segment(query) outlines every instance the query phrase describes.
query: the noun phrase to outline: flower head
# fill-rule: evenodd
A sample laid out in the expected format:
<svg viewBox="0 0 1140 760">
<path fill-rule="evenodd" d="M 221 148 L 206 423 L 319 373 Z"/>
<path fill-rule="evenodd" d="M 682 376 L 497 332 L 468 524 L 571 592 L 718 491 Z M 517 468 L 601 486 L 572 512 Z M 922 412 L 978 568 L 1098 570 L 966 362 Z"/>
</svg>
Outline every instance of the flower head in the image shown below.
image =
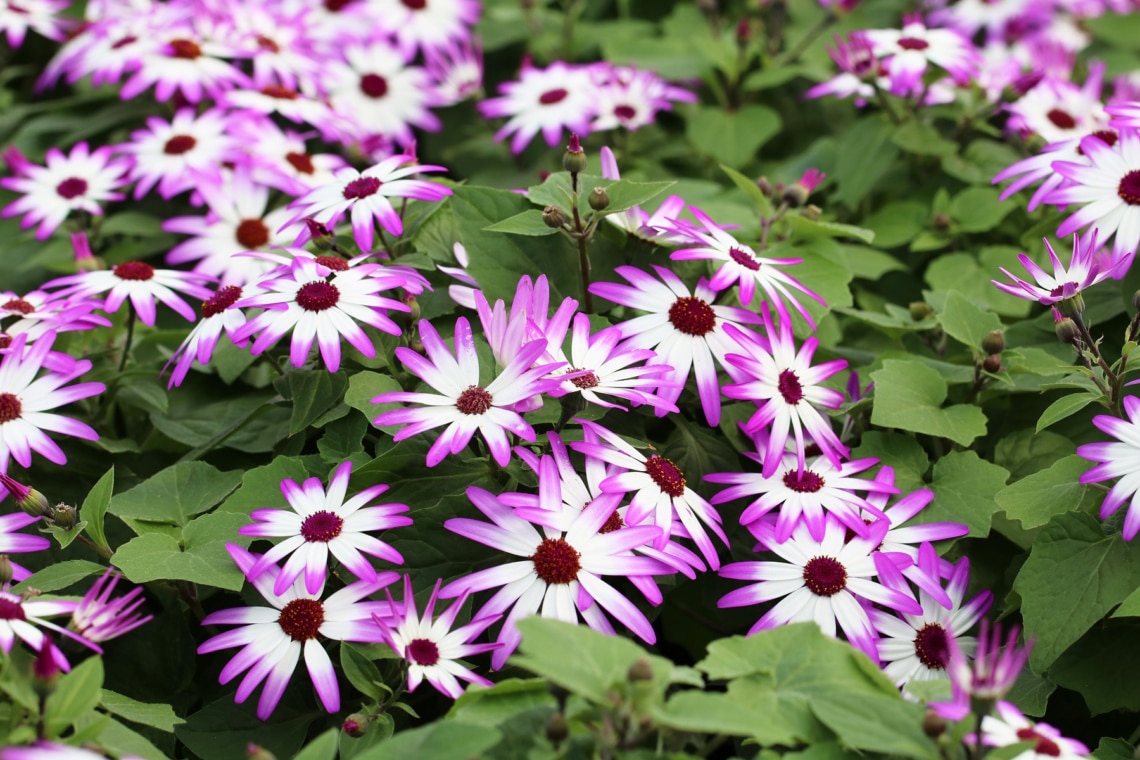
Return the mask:
<svg viewBox="0 0 1140 760">
<path fill-rule="evenodd" d="M 1140 463 L 1140 398 L 1126 395 L 1123 399 L 1124 410 L 1128 418 L 1124 420 L 1112 415 L 1099 415 L 1093 418 L 1094 426 L 1118 440 L 1110 443 L 1092 443 L 1079 446 L 1077 452 L 1081 457 L 1099 463 L 1080 476 L 1080 483 L 1097 483 L 1114 478 L 1119 478 L 1106 495 L 1100 509 L 1100 519 L 1106 519 L 1114 514 L 1128 501 L 1128 507 L 1123 526 L 1123 538 L 1130 541 L 1140 530 L 1140 478 L 1137 474 Z"/>
<path fill-rule="evenodd" d="M 1037 283 L 1032 284 L 1015 276 L 1003 267 L 999 267 L 1000 271 L 1012 280 L 1013 284 L 991 281 L 999 290 L 1013 296 L 1036 301 L 1044 305 L 1052 305 L 1071 299 L 1077 299 L 1082 292 L 1097 283 L 1109 278 L 1112 269 L 1102 266 L 1102 261 L 1098 260 L 1097 236 L 1095 231 L 1085 246 L 1077 235 L 1073 235 L 1073 253 L 1068 269 L 1063 265 L 1047 239 L 1043 239 L 1053 270 L 1051 275 L 1024 253 L 1018 254 L 1018 259 Z"/>
<path fill-rule="evenodd" d="M 153 326 L 157 315 L 156 301 L 160 301 L 189 321 L 193 321 L 196 316 L 193 308 L 177 295 L 176 291 L 201 299 L 207 298 L 212 294 L 204 285 L 213 279 L 203 274 L 166 269 L 158 269 L 144 261 L 132 260 L 119 263 L 106 270 L 83 271 L 78 274 L 58 278 L 46 283 L 43 287 L 65 286 L 55 296 L 86 298 L 107 293 L 102 309 L 108 313 L 116 312 L 128 298 L 139 319 L 148 326 Z"/>
<path fill-rule="evenodd" d="M 1066 738 L 1054 727 L 1046 723 L 1030 721 L 1015 705 L 1000 699 L 995 706 L 997 715 L 988 715 L 982 720 L 981 731 L 983 744 L 993 747 L 1004 747 L 1031 741 L 1032 747 L 1014 756 L 1011 760 L 1077 760 L 1091 755 L 1089 748 L 1077 740 Z"/>
<path fill-rule="evenodd" d="M 983 618 L 978 639 L 976 656 L 971 664 L 953 637 L 947 639 L 949 658 L 947 667 L 952 683 L 952 702 L 930 704 L 941 715 L 951 720 L 962 720 L 972 709 L 971 702 L 996 703 L 1012 688 L 1027 661 L 1033 645 L 1032 638 L 1023 648 L 1017 644 L 1021 631 L 1018 626 L 1011 626 L 1004 642 L 1000 623 L 990 624 Z"/>
<path fill-rule="evenodd" d="M 116 586 L 121 577 L 121 572 L 111 569 L 102 575 L 88 591 L 73 612 L 70 627 L 86 640 L 99 643 L 121 636 L 150 621 L 153 617 L 136 612 L 144 602 L 142 587 L 137 587 L 117 598 L 111 598 Z"/>
<path fill-rule="evenodd" d="M 482 101 L 478 105 L 480 112 L 487 118 L 508 117 L 508 122 L 494 135 L 497 141 L 512 135 L 511 152 L 520 153 L 540 131 L 549 147 L 559 146 L 563 129 L 583 136 L 589 133 L 591 120 L 596 113 L 595 90 L 588 68 L 555 61 L 544 69 L 536 68 L 527 61 L 523 66 L 518 80 L 500 85 L 501 96 Z"/>
</svg>

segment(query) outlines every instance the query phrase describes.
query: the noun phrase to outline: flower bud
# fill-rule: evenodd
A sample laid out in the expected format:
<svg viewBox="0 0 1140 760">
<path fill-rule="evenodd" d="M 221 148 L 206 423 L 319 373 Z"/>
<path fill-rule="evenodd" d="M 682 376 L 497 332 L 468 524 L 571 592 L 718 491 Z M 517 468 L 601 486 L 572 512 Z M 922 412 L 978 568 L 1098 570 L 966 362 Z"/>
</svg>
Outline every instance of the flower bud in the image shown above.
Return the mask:
<svg viewBox="0 0 1140 760">
<path fill-rule="evenodd" d="M 323 251 L 331 250 L 335 248 L 335 235 L 332 230 L 323 224 L 310 217 L 303 218 L 303 220 L 309 232 L 311 241 L 318 250 Z"/>
<path fill-rule="evenodd" d="M 803 205 L 806 201 L 809 194 L 808 190 L 801 185 L 794 183 L 785 189 L 782 196 L 784 201 L 791 207 L 795 208 Z"/>
<path fill-rule="evenodd" d="M 933 218 L 932 222 L 933 226 L 936 230 L 945 230 L 949 228 L 951 221 L 950 217 L 946 214 L 942 213 L 936 213 Z"/>
<path fill-rule="evenodd" d="M 247 758 L 250 760 L 277 760 L 276 756 L 268 750 L 252 742 L 247 744 L 246 751 Z"/>
<path fill-rule="evenodd" d="M 550 716 L 545 729 L 546 738 L 553 744 L 557 746 L 569 736 L 569 728 L 568 723 L 563 713 L 559 712 L 555 712 Z"/>
<path fill-rule="evenodd" d="M 991 373 L 998 373 L 1002 368 L 1001 359 L 1000 355 L 995 354 L 986 356 L 982 364 L 984 371 Z"/>
<path fill-rule="evenodd" d="M 757 186 L 765 197 L 771 197 L 774 191 L 775 190 L 766 176 L 761 176 L 756 181 Z"/>
<path fill-rule="evenodd" d="M 921 321 L 933 314 L 931 307 L 925 301 L 918 301 L 910 303 L 909 308 L 911 318 L 915 321 Z"/>
<path fill-rule="evenodd" d="M 735 31 L 737 44 L 742 48 L 746 47 L 752 38 L 752 27 L 747 18 L 741 18 L 736 27 Z"/>
<path fill-rule="evenodd" d="M 1080 340 L 1080 333 L 1078 327 L 1071 318 L 1066 317 L 1055 323 L 1055 331 L 1058 338 L 1062 343 L 1077 346 Z"/>
<path fill-rule="evenodd" d="M 632 682 L 643 681 L 649 681 L 653 679 L 654 675 L 652 666 L 648 659 L 644 657 L 640 657 L 629 669 L 627 675 L 628 679 Z"/>
<path fill-rule="evenodd" d="M 14 577 L 14 570 L 11 562 L 7 554 L 0 554 L 0 586 L 11 583 Z"/>
<path fill-rule="evenodd" d="M 927 709 L 923 721 L 923 731 L 930 739 L 935 739 L 945 733 L 948 727 L 947 720 L 931 709 Z"/>
<path fill-rule="evenodd" d="M 355 737 L 363 736 L 366 732 L 368 727 L 369 721 L 368 717 L 360 713 L 353 713 L 346 718 L 342 724 L 342 731 L 350 736 Z"/>
<path fill-rule="evenodd" d="M 401 299 L 403 303 L 410 308 L 410 318 L 414 321 L 420 318 L 422 311 L 415 294 L 409 293 L 405 291 Z"/>
<path fill-rule="evenodd" d="M 547 687 L 548 692 L 555 698 L 559 705 L 560 709 L 564 709 L 567 698 L 568 699 L 570 692 L 565 688 L 551 682 L 548 682 Z"/>
<path fill-rule="evenodd" d="M 1082 293 L 1078 292 L 1068 298 L 1064 298 L 1054 304 L 1055 307 L 1063 316 L 1075 318 L 1081 316 L 1086 308 Z"/>
<path fill-rule="evenodd" d="M 998 355 L 1004 350 L 1005 346 L 1003 331 L 999 330 L 992 330 L 982 341 L 982 349 L 989 355 Z"/>
<path fill-rule="evenodd" d="M 13 497 L 18 507 L 27 514 L 35 516 L 42 516 L 49 511 L 50 505 L 45 496 L 33 488 L 21 484 L 4 473 L 0 473 L 0 483 Z"/>
<path fill-rule="evenodd" d="M 52 507 L 49 518 L 53 524 L 65 530 L 69 530 L 75 525 L 77 516 L 75 508 L 62 502 Z"/>
<path fill-rule="evenodd" d="M 581 147 L 577 133 L 571 133 L 570 142 L 563 157 L 562 164 L 564 169 L 572 174 L 577 174 L 585 171 L 587 164 L 587 158 L 585 153 Z"/>
<path fill-rule="evenodd" d="M 601 211 L 607 208 L 610 204 L 610 199 L 605 188 L 601 187 L 595 187 L 588 196 L 588 202 L 591 208 L 596 211 Z"/>
<path fill-rule="evenodd" d="M 801 213 L 802 217 L 811 221 L 818 221 L 822 215 L 822 209 L 814 204 L 808 204 Z"/>
<path fill-rule="evenodd" d="M 550 228 L 558 229 L 565 225 L 567 220 L 565 212 L 559 206 L 549 205 L 544 208 L 542 212 L 542 221 Z"/>
</svg>

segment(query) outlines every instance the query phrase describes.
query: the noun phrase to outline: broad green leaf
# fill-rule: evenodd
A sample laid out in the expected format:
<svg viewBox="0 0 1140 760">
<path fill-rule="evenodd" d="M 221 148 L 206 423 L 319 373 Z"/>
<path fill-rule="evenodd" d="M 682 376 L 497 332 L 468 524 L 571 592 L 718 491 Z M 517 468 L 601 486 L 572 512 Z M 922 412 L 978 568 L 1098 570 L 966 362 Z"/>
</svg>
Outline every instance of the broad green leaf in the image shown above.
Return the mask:
<svg viewBox="0 0 1140 760">
<path fill-rule="evenodd" d="M 88 577 L 105 572 L 107 568 L 103 565 L 85 560 L 67 560 L 53 564 L 36 572 L 32 576 L 13 587 L 13 591 L 20 592 L 33 588 L 41 592 L 51 592 L 66 589 Z"/>
<path fill-rule="evenodd" d="M 733 168 L 721 163 L 720 168 L 744 194 L 748 196 L 761 214 L 768 215 L 772 212 L 771 200 L 761 192 L 756 182 Z"/>
<path fill-rule="evenodd" d="M 1037 432 L 1041 432 L 1053 424 L 1069 417 L 1089 405 L 1100 400 L 1103 396 L 1098 393 L 1074 393 L 1059 398 L 1047 407 L 1038 420 L 1036 427 Z"/>
<path fill-rule="evenodd" d="M 348 642 L 343 642 L 340 648 L 340 663 L 345 675 L 355 688 L 365 695 L 378 701 L 383 699 L 387 694 L 382 687 L 384 680 L 375 664 L 364 654 L 361 648 Z"/>
<path fill-rule="evenodd" d="M 317 442 L 317 447 L 323 460 L 333 466 L 350 459 L 355 461 L 365 458 L 363 443 L 363 439 L 369 427 L 369 422 L 360 414 L 352 413 L 325 426 L 323 435 Z"/>
<path fill-rule="evenodd" d="M 47 698 L 44 708 L 44 719 L 46 731 L 49 738 L 58 736 L 87 712 L 91 711 L 99 704 L 104 674 L 102 657 L 90 657 L 62 676 Z"/>
<path fill-rule="evenodd" d="M 893 143 L 907 152 L 918 155 L 933 156 L 941 156 L 956 153 L 958 145 L 954 142 L 943 138 L 937 129 L 932 125 L 916 118 L 908 121 L 896 129 L 891 138 Z"/>
<path fill-rule="evenodd" d="M 110 512 L 119 517 L 185 526 L 193 517 L 210 509 L 237 488 L 243 476 L 240 470 L 222 472 L 202 461 L 187 461 L 168 467 L 136 486 L 113 497 L 110 504 Z"/>
<path fill-rule="evenodd" d="M 157 429 L 172 440 L 192 449 L 187 458 L 194 459 L 215 448 L 230 448 L 251 453 L 271 451 L 276 444 L 288 435 L 291 412 L 288 408 L 274 406 L 270 403 L 273 399 L 272 392 L 232 397 L 206 403 L 199 403 L 180 394 L 170 396 L 170 410 L 167 415 L 152 413 L 149 419 Z"/>
<path fill-rule="evenodd" d="M 999 200 L 1000 191 L 987 187 L 972 187 L 964 190 L 955 197 L 951 203 L 950 214 L 961 230 L 965 232 L 984 232 L 996 227 L 1017 205 L 1013 203 L 1004 203 Z"/>
<path fill-rule="evenodd" d="M 604 209 L 604 213 L 618 213 L 649 202 L 677 183 L 673 181 L 635 182 L 624 179 L 604 185 L 611 203 Z M 584 187 L 583 194 L 587 197 L 593 186 Z"/>
<path fill-rule="evenodd" d="M 186 722 L 175 729 L 176 738 L 198 757 L 213 760 L 242 760 L 248 757 L 247 746 L 253 743 L 265 748 L 280 758 L 292 758 L 303 745 L 310 724 L 319 716 L 306 702 L 303 709 L 299 708 L 296 701 L 286 697 L 267 720 L 260 720 L 255 713 L 258 693 L 243 704 L 235 704 L 232 693 L 222 696 L 188 717 Z"/>
<path fill-rule="evenodd" d="M 763 105 L 748 104 L 735 111 L 728 111 L 712 106 L 698 106 L 691 111 L 686 123 L 686 136 L 697 150 L 709 155 L 719 163 L 738 168 L 753 159 L 760 147 L 779 132 L 782 126 L 782 120 L 777 112 Z"/>
<path fill-rule="evenodd" d="M 292 415 L 290 421 L 290 435 L 294 435 L 306 429 L 313 421 L 330 408 L 341 401 L 348 383 L 346 374 L 342 372 L 332 373 L 320 368 L 320 370 L 299 370 L 288 373 L 284 379 L 288 388 L 292 405 Z"/>
<path fill-rule="evenodd" d="M 903 200 L 888 203 L 861 221 L 862 225 L 875 233 L 875 246 L 885 249 L 892 248 L 908 244 L 924 229 L 931 215 L 927 204 L 914 200 Z"/>
<path fill-rule="evenodd" d="M 529 236 L 547 236 L 559 233 L 559 228 L 548 226 L 543 219 L 543 212 L 535 209 L 530 209 L 483 228 L 486 232 L 496 232 Z"/>
<path fill-rule="evenodd" d="M 1092 756 L 1100 760 L 1131 760 L 1134 756 L 1134 750 L 1131 744 L 1127 741 L 1123 739 L 1114 737 L 1102 737 L 1097 746 L 1092 752 Z"/>
<path fill-rule="evenodd" d="M 978 256 L 965 253 L 950 253 L 941 255 L 931 261 L 924 275 L 926 282 L 935 290 L 951 291 L 956 290 L 974 302 L 988 304 L 996 314 L 1020 317 L 1028 315 L 1032 306 L 1031 302 L 1007 294 L 994 287 L 990 281 L 999 275 L 998 267 L 1003 266 L 1007 268 L 1019 266 L 1016 259 L 1017 249 L 1004 246 L 991 246 L 980 249 Z"/>
<path fill-rule="evenodd" d="M 171 535 L 156 533 L 140 535 L 120 547 L 113 556 L 113 562 L 134 584 L 158 580 L 183 580 L 236 591 L 243 587 L 244 577 L 224 547 L 226 543 L 248 545 L 250 538 L 237 535 L 237 528 L 249 523 L 247 516 L 239 512 L 218 511 L 195 518 L 183 530 L 183 546 Z"/>
<path fill-rule="evenodd" d="M 96 483 L 84 500 L 78 515 L 79 519 L 87 523 L 86 532 L 96 545 L 109 552 L 110 547 L 107 541 L 104 529 L 105 516 L 111 502 L 114 486 L 114 467 L 112 466 Z"/>
<path fill-rule="evenodd" d="M 920 513 L 919 519 L 926 522 L 948 521 L 965 523 L 970 528 L 969 536 L 986 536 L 989 532 L 995 507 L 994 498 L 1004 486 L 1009 475 L 1008 470 L 978 457 L 974 451 L 954 451 L 939 459 L 934 466 L 930 487 L 936 496 L 933 502 Z"/>
<path fill-rule="evenodd" d="M 1140 633 L 1140 620 L 1132 619 L 1114 619 L 1093 628 L 1059 658 L 1049 670 L 1050 676 L 1061 686 L 1079 692 L 1093 715 L 1117 711 L 1140 711 L 1140 680 L 1131 677 L 1132 673 L 1140 672 L 1140 650 L 1134 645 Z"/>
<path fill-rule="evenodd" d="M 467 689 L 449 710 L 448 717 L 469 724 L 491 727 L 495 727 L 521 712 L 535 708 L 555 708 L 556 702 L 549 689 L 546 680 L 539 678 L 524 679 L 512 678 L 497 682 L 494 686 L 486 688 L 475 686 Z"/>
<path fill-rule="evenodd" d="M 1081 503 L 1090 487 L 1079 482 L 1079 477 L 1092 466 L 1091 462 L 1076 455 L 1063 458 L 1047 468 L 1026 477 L 1002 489 L 995 497 L 998 507 L 1005 511 L 1008 518 L 1018 520 L 1024 528 L 1029 529 L 1045 525 L 1055 516 L 1073 510 Z"/>
<path fill-rule="evenodd" d="M 928 456 L 923 448 L 912 436 L 886 431 L 867 431 L 861 438 L 860 445 L 851 452 L 852 459 L 868 457 L 877 457 L 883 466 L 891 466 L 895 473 L 895 484 L 902 492 L 906 493 L 925 487 L 925 474 L 930 465 Z"/>
<path fill-rule="evenodd" d="M 838 187 L 834 197 L 836 201 L 850 208 L 856 207 L 862 200 L 891 169 L 895 164 L 900 149 L 892 142 L 894 128 L 881 116 L 864 116 L 841 134 L 838 140 L 837 159 L 832 176 Z"/>
<path fill-rule="evenodd" d="M 1026 561 L 1019 571 L 1013 587 L 1022 599 L 1021 610 L 1027 635 L 1035 636 L 1037 641 L 1030 656 L 1030 662 L 1035 672 L 1045 672 L 1063 652 L 1140 585 L 1140 556 L 1118 535 L 1106 536 L 1098 520 L 1084 513 L 1070 512 L 1056 516 L 1041 530 Z"/>
<path fill-rule="evenodd" d="M 1016 481 L 1046 468 L 1062 458 L 1075 454 L 1076 446 L 1070 439 L 1052 432 L 1036 432 L 1032 429 L 1025 428 L 1006 435 L 995 445 L 994 462 L 1010 471 L 1010 482 Z"/>
<path fill-rule="evenodd" d="M 676 183 L 672 181 L 644 182 L 635 182 L 627 180 L 614 180 L 587 174 L 579 174 L 579 210 L 583 219 L 593 212 L 588 203 L 588 197 L 592 190 L 599 187 L 605 189 L 610 202 L 604 210 L 605 213 L 617 213 L 648 202 Z M 572 195 L 569 172 L 557 172 L 550 174 L 542 184 L 528 188 L 527 197 L 534 204 L 544 207 L 553 205 L 562 208 L 569 218 L 572 212 Z M 499 229 L 500 225 L 510 221 L 509 219 L 486 229 L 510 232 L 515 231 Z"/>
<path fill-rule="evenodd" d="M 776 695 L 754 683 L 742 679 L 732 683 L 728 693 L 718 693 L 689 690 L 679 692 L 671 696 L 666 705 L 653 710 L 651 714 L 656 724 L 675 731 L 699 733 L 718 733 L 733 736 L 750 737 L 762 745 L 794 745 L 802 743 L 821 730 L 818 726 L 812 724 L 810 715 L 802 714 L 787 720 L 787 710 L 779 705 Z M 797 725 L 801 720 L 809 725 L 805 731 Z"/>
<path fill-rule="evenodd" d="M 401 731 L 390 739 L 357 755 L 354 760 L 408 760 L 413 757 L 436 760 L 468 760 L 479 755 L 499 742 L 501 735 L 499 731 L 489 727 L 466 724 L 458 721 L 440 721 L 418 728 Z"/>
<path fill-rule="evenodd" d="M 938 316 L 941 324 L 946 333 L 961 343 L 972 349 L 976 354 L 980 354 L 982 341 L 990 332 L 1003 329 L 1001 321 L 994 313 L 983 310 L 957 291 L 949 291 L 941 312 Z"/>
<path fill-rule="evenodd" d="M 812 699 L 811 708 L 821 722 L 837 734 L 845 745 L 862 750 L 892 755 L 933 760 L 941 756 L 933 741 L 922 732 L 923 707 L 896 696 L 869 694 L 852 697 L 838 691 Z"/>
<path fill-rule="evenodd" d="M 240 487 L 227 498 L 218 509 L 219 512 L 240 512 L 247 515 L 255 509 L 287 506 L 280 489 L 281 482 L 287 478 L 299 483 L 310 476 L 303 463 L 297 458 L 278 456 L 269 464 L 248 470 L 243 474 Z"/>
<path fill-rule="evenodd" d="M 336 728 L 331 728 L 309 742 L 301 752 L 297 753 L 292 760 L 335 760 L 337 756 L 340 730 Z"/>
<path fill-rule="evenodd" d="M 853 244 L 843 244 L 842 250 L 846 260 L 846 268 L 850 270 L 854 277 L 876 281 L 888 272 L 897 271 L 905 271 L 906 267 L 896 258 L 875 248 Z"/>
<path fill-rule="evenodd" d="M 176 714 L 171 706 L 167 704 L 151 704 L 138 701 L 126 696 L 103 688 L 101 698 L 102 707 L 109 712 L 131 722 L 152 727 L 171 734 L 177 725 L 186 722 Z"/>
<path fill-rule="evenodd" d="M 875 235 L 874 231 L 858 226 L 825 221 L 812 220 L 800 214 L 790 214 L 785 218 L 794 233 L 798 238 L 809 239 L 813 237 L 844 238 L 856 239 L 864 243 L 869 244 L 873 242 Z"/>
<path fill-rule="evenodd" d="M 881 369 L 871 374 L 875 384 L 874 403 L 871 420 L 873 424 L 948 438 L 967 447 L 973 440 L 986 433 L 986 416 L 982 410 L 974 406 L 964 404 L 941 407 L 947 396 L 946 383 L 936 370 L 915 362 L 899 360 L 886 360 Z"/>
<path fill-rule="evenodd" d="M 1014 704 L 1026 715 L 1037 717 L 1045 716 L 1049 698 L 1057 687 L 1057 683 L 1046 677 L 1039 676 L 1031 672 L 1029 668 L 1024 668 L 1013 687 L 1007 694 L 1005 700 Z"/>
<path fill-rule="evenodd" d="M 137 757 L 146 760 L 169 760 L 169 756 L 145 737 L 110 716 L 88 713 L 87 717 L 79 719 L 77 727 L 98 732 L 96 742 L 100 748 L 112 753 L 116 757 Z"/>
<path fill-rule="evenodd" d="M 371 399 L 383 393 L 402 391 L 403 389 L 399 382 L 389 375 L 368 371 L 362 371 L 353 375 L 349 382 L 349 388 L 345 395 L 345 403 L 364 414 L 370 424 L 380 413 L 401 407 L 402 403 L 380 404 L 373 404 Z M 395 434 L 403 425 L 395 425 L 379 428 L 389 434 Z"/>
</svg>

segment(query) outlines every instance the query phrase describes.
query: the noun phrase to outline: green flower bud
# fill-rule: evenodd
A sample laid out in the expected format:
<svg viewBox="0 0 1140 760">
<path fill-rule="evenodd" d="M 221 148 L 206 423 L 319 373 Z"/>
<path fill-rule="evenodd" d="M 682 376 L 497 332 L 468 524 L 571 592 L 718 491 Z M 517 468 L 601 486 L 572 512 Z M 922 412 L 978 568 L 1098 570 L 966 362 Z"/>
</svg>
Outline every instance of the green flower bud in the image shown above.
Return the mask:
<svg viewBox="0 0 1140 760">
<path fill-rule="evenodd" d="M 647 658 L 641 656 L 629 669 L 627 675 L 628 679 L 632 682 L 643 681 L 649 681 L 653 679 L 654 675 L 653 669 L 651 664 Z"/>
<path fill-rule="evenodd" d="M 932 709 L 927 709 L 923 721 L 923 731 L 929 738 L 936 739 L 944 733 L 945 733 L 948 727 L 948 722 L 941 716 Z"/>
<path fill-rule="evenodd" d="M 988 355 L 983 361 L 983 368 L 986 372 L 993 373 L 999 372 L 1002 368 L 1001 359 L 1000 355 Z"/>
<path fill-rule="evenodd" d="M 1082 294 L 1079 292 L 1068 298 L 1064 298 L 1054 304 L 1055 308 L 1064 316 L 1073 318 L 1081 316 L 1085 309 L 1085 303 Z"/>
<path fill-rule="evenodd" d="M 921 321 L 933 314 L 933 311 L 927 303 L 922 301 L 910 302 L 909 309 L 911 318 L 915 321 Z"/>
<path fill-rule="evenodd" d="M 557 206 L 551 205 L 545 207 L 542 212 L 542 218 L 544 223 L 551 228 L 558 229 L 565 225 L 567 220 L 565 212 Z"/>
<path fill-rule="evenodd" d="M 60 503 L 51 508 L 50 519 L 53 524 L 65 530 L 69 530 L 75 525 L 77 516 L 75 508 L 66 504 Z"/>
<path fill-rule="evenodd" d="M 563 157 L 562 164 L 564 169 L 572 174 L 578 174 L 584 171 L 587 167 L 587 157 L 580 144 L 578 134 L 572 133 L 570 138 L 570 142 Z"/>
<path fill-rule="evenodd" d="M 1059 340 L 1064 343 L 1075 346 L 1079 345 L 1080 337 L 1080 332 L 1076 324 L 1072 319 L 1066 317 L 1055 324 L 1055 331 Z"/>
<path fill-rule="evenodd" d="M 982 341 L 982 349 L 990 356 L 999 354 L 1004 350 L 1005 346 L 1003 331 L 999 330 L 992 330 Z"/>
<path fill-rule="evenodd" d="M 353 713 L 346 718 L 342 724 L 342 731 L 352 737 L 358 737 L 362 736 L 366 733 L 369 723 L 368 717 L 360 713 Z"/>
<path fill-rule="evenodd" d="M 545 729 L 545 734 L 548 740 L 556 746 L 566 739 L 569 734 L 569 728 L 567 720 L 563 713 L 559 712 L 555 712 L 550 716 Z"/>
<path fill-rule="evenodd" d="M 591 208 L 596 211 L 601 211 L 607 208 L 610 204 L 610 199 L 606 190 L 602 187 L 595 187 L 588 197 L 588 202 Z"/>
</svg>

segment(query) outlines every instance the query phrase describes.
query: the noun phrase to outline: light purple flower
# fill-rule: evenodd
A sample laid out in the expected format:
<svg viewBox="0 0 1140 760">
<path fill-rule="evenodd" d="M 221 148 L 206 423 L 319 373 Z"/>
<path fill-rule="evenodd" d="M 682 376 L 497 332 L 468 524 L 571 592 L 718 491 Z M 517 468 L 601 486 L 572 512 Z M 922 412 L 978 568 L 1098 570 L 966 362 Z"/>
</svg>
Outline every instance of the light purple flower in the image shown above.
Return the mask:
<svg viewBox="0 0 1140 760">
<path fill-rule="evenodd" d="M 99 646 L 46 619 L 71 614 L 79 602 L 67 600 L 28 598 L 13 592 L 6 583 L 0 587 L 0 650 L 6 655 L 10 653 L 17 637 L 25 643 L 34 651 L 41 652 L 47 646 L 49 655 L 59 669 L 66 672 L 71 668 L 66 658 L 54 644 L 44 640 L 48 637 L 40 628 L 47 629 L 68 637 L 98 652 L 103 652 Z"/>
<path fill-rule="evenodd" d="M 1012 284 L 995 281 L 990 281 L 1001 291 L 1015 297 L 1036 301 L 1044 305 L 1052 305 L 1065 300 L 1075 298 L 1091 286 L 1109 278 L 1112 274 L 1111 263 L 1098 260 L 1097 234 L 1095 229 L 1090 240 L 1084 245 L 1078 235 L 1073 235 L 1073 253 L 1068 269 L 1063 265 L 1047 239 L 1043 239 L 1053 270 L 1052 274 L 1044 270 L 1023 252 L 1017 258 L 1037 283 L 1032 284 L 1015 276 L 1003 267 L 998 267 L 1000 271 L 1012 280 Z M 1111 266 L 1101 266 L 1106 263 Z"/>
<path fill-rule="evenodd" d="M 518 80 L 501 84 L 499 88 L 501 96 L 479 102 L 478 107 L 485 118 L 507 117 L 509 121 L 494 135 L 497 141 L 513 135 L 510 146 L 513 153 L 520 153 L 540 131 L 549 147 L 558 147 L 564 128 L 582 137 L 589 133 L 591 121 L 596 113 L 596 87 L 591 79 L 589 68 L 556 61 L 544 69 L 534 67 L 528 60 L 524 61 Z"/>
<path fill-rule="evenodd" d="M 86 640 L 99 643 L 121 636 L 149 622 L 153 616 L 140 614 L 136 611 L 144 602 L 142 587 L 136 587 L 120 597 L 111 598 L 116 586 L 122 576 L 120 572 L 112 568 L 99 577 L 72 613 L 70 627 Z"/>
<path fill-rule="evenodd" d="M 1031 638 L 1023 648 L 1017 644 L 1022 630 L 1017 625 L 1011 626 L 1003 646 L 1001 623 L 991 625 L 983 618 L 977 642 L 976 656 L 971 664 L 952 636 L 947 639 L 949 658 L 947 667 L 952 685 L 952 701 L 928 704 L 937 713 L 950 720 L 960 721 L 973 711 L 972 701 L 997 702 L 1014 686 L 1034 644 Z"/>
<path fill-rule="evenodd" d="M 221 288 L 203 302 L 201 307 L 202 317 L 163 368 L 163 372 L 173 364 L 174 368 L 168 382 L 168 389 L 181 385 L 195 359 L 199 364 L 206 365 L 210 360 L 223 331 L 227 334 L 235 345 L 244 347 L 248 342 L 248 338 L 240 341 L 234 339 L 237 330 L 247 322 L 246 314 L 234 305 L 246 294 L 242 287 L 232 285 Z"/>
<path fill-rule="evenodd" d="M 1046 723 L 1029 721 L 1011 702 L 1000 700 L 995 705 L 996 715 L 988 715 L 982 720 L 981 731 L 983 744 L 992 747 L 1005 747 L 1029 741 L 1034 743 L 1032 747 L 1014 756 L 1011 760 L 1076 760 L 1087 757 L 1091 754 L 1089 748 L 1079 741 L 1064 737 L 1059 730 Z"/>
<path fill-rule="evenodd" d="M 156 301 L 160 301 L 191 322 L 197 317 L 194 311 L 175 291 L 200 299 L 208 298 L 212 293 L 204 285 L 213 279 L 203 274 L 166 269 L 158 269 L 143 261 L 126 261 L 115 265 L 109 270 L 91 270 L 55 279 L 45 283 L 44 288 L 63 286 L 55 295 L 59 297 L 86 298 L 107 293 L 102 309 L 108 313 L 115 313 L 128 298 L 140 321 L 149 326 L 153 326 L 157 315 Z"/>
<path fill-rule="evenodd" d="M 927 27 L 919 13 L 905 15 L 902 30 L 884 29 L 865 30 L 863 33 L 873 46 L 877 56 L 889 59 L 888 70 L 892 93 L 899 96 L 918 95 L 923 89 L 922 81 L 928 67 L 932 63 L 944 69 L 959 83 L 966 83 L 976 74 L 980 56 L 970 41 L 959 33 L 949 29 L 932 29 Z"/>
<path fill-rule="evenodd" d="M 50 547 L 50 541 L 42 536 L 32 535 L 16 532 L 21 529 L 40 521 L 40 516 L 18 512 L 0 515 L 0 554 L 5 554 L 42 551 Z M 9 559 L 12 569 L 12 580 L 18 582 L 22 581 L 31 576 L 32 572 Z M 12 491 L 7 474 L 0 473 L 0 477 L 7 492 L 11 492 L 18 503 L 24 499 L 16 491 Z"/>
<path fill-rule="evenodd" d="M 226 134 L 229 118 L 222 110 L 212 109 L 197 115 L 189 107 L 178 111 L 169 123 L 158 116 L 147 118 L 147 128 L 132 133 L 130 142 L 120 145 L 118 150 L 133 157 L 134 163 L 131 178 L 136 181 L 134 198 L 141 198 L 157 185 L 160 196 L 167 199 L 205 183 L 220 184 L 222 164 L 235 158 L 236 144 L 234 138 Z"/>
<path fill-rule="evenodd" d="M 1140 530 L 1140 432 L 1140 398 L 1126 395 L 1123 399 L 1123 406 L 1128 419 L 1124 420 L 1112 415 L 1099 415 L 1093 418 L 1093 424 L 1102 431 L 1119 440 L 1109 443 L 1092 443 L 1079 446 L 1076 452 L 1081 456 L 1098 464 L 1081 475 L 1080 482 L 1085 484 L 1102 482 L 1114 478 L 1119 478 L 1104 498 L 1100 510 L 1100 519 L 1106 519 L 1114 514 L 1128 501 L 1128 507 L 1123 525 L 1123 538 L 1130 541 Z"/>
</svg>

